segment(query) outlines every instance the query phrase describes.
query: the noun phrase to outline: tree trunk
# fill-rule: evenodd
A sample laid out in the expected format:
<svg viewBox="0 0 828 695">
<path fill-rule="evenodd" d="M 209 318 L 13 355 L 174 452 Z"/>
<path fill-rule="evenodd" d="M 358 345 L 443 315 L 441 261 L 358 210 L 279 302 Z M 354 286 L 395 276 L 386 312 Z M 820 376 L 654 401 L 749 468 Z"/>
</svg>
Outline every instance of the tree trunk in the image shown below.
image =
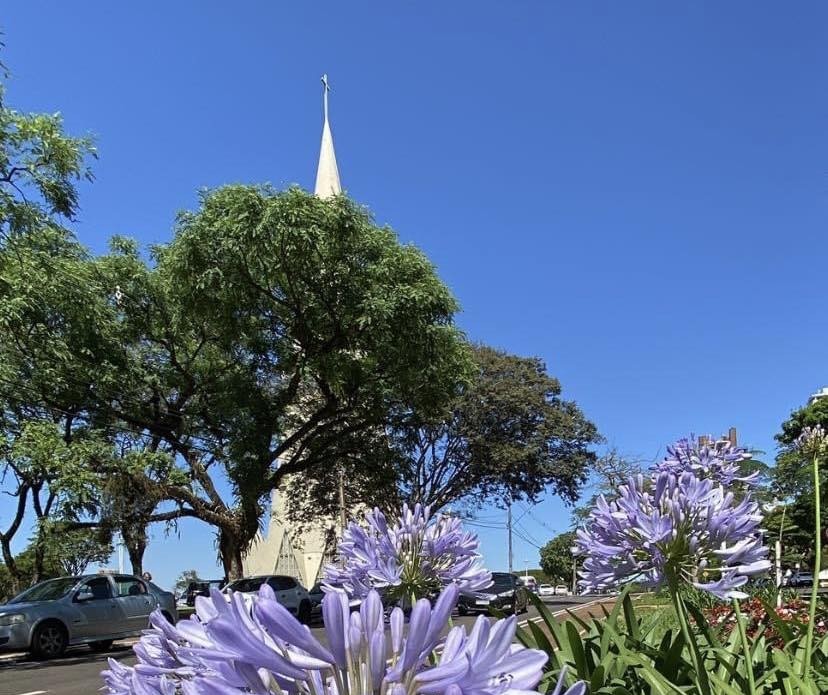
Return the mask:
<svg viewBox="0 0 828 695">
<path fill-rule="evenodd" d="M 37 533 L 34 549 L 34 570 L 31 582 L 31 586 L 40 582 L 45 578 L 44 559 L 45 561 L 45 545 L 42 537 L 43 531 L 39 529 Z"/>
<path fill-rule="evenodd" d="M 219 554 L 227 581 L 233 581 L 242 577 L 244 572 L 242 562 L 242 550 L 243 542 L 238 533 L 235 529 L 221 528 L 219 532 L 218 548 Z"/>
<path fill-rule="evenodd" d="M 16 595 L 21 590 L 21 576 L 13 555 L 10 549 L 10 540 L 4 536 L 0 541 L 0 549 L 2 552 L 3 561 L 9 573 L 12 595 Z"/>
<path fill-rule="evenodd" d="M 146 527 L 125 527 L 121 529 L 122 538 L 128 553 L 132 569 L 132 574 L 136 576 L 141 576 L 143 572 L 143 556 L 145 552 L 147 544 L 147 540 Z"/>
</svg>

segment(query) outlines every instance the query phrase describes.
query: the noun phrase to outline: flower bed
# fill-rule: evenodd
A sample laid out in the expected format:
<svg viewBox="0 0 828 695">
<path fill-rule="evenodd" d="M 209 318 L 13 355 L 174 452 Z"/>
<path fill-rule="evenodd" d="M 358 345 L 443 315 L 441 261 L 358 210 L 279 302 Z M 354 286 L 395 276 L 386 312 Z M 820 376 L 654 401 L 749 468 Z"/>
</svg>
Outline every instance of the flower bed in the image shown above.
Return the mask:
<svg viewBox="0 0 828 695">
<path fill-rule="evenodd" d="M 749 636 L 756 638 L 763 634 L 767 642 L 774 647 L 782 648 L 787 640 L 780 630 L 784 624 L 796 636 L 803 633 L 809 622 L 809 603 L 798 598 L 790 600 L 774 610 L 775 618 L 770 615 L 766 609 L 766 604 L 756 597 L 741 602 L 741 610 L 746 622 L 746 630 Z M 710 625 L 719 629 L 722 636 L 728 636 L 737 625 L 736 618 L 731 605 L 721 604 L 706 610 L 705 615 Z M 823 611 L 815 617 L 814 634 L 820 638 L 828 634 L 828 615 Z"/>
</svg>

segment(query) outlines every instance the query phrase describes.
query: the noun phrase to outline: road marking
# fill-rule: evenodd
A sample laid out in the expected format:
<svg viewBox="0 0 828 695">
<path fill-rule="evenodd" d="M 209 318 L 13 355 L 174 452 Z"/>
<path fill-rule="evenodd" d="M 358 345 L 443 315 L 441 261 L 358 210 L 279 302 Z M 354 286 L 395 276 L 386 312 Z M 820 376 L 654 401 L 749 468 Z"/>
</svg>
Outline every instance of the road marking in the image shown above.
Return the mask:
<svg viewBox="0 0 828 695">
<path fill-rule="evenodd" d="M 21 693 L 18 695 L 42 695 L 48 692 L 49 691 L 39 690 L 34 690 L 36 691 L 30 691 L 25 693 Z"/>
<path fill-rule="evenodd" d="M 607 601 L 610 598 L 602 598 L 600 599 L 596 599 L 586 603 L 578 604 L 574 604 L 569 608 L 562 609 L 551 614 L 552 617 L 556 617 L 561 616 L 567 613 L 571 610 L 576 611 Z M 543 617 L 539 616 L 538 617 L 522 621 L 518 623 L 518 627 L 525 627 L 531 622 L 537 623 L 543 621 Z"/>
</svg>

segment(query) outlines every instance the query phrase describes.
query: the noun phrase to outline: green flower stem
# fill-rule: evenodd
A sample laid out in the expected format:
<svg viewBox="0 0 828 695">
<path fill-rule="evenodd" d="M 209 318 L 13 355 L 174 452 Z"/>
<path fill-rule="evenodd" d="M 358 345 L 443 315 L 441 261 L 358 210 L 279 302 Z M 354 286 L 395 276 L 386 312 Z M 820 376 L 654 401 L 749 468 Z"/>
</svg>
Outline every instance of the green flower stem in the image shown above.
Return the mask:
<svg viewBox="0 0 828 695">
<path fill-rule="evenodd" d="M 753 654 L 748 641 L 742 614 L 741 615 L 740 605 L 738 599 L 734 599 L 733 602 L 736 619 L 745 659 L 749 695 L 754 695 L 756 691 L 753 664 Z"/>
<path fill-rule="evenodd" d="M 669 592 L 678 618 L 684 639 L 690 649 L 699 690 L 702 695 L 711 695 L 711 689 L 708 675 L 706 671 L 698 644 L 691 629 L 685 605 L 679 591 L 678 579 L 672 577 L 668 577 Z"/>
<path fill-rule="evenodd" d="M 805 650 L 805 655 L 802 674 L 803 678 L 807 677 L 810 671 L 817 602 L 819 585 L 819 574 L 821 567 L 821 502 L 819 466 L 819 450 L 814 454 L 813 461 L 814 495 L 815 503 L 815 555 L 812 588 L 809 609 L 809 619 L 806 633 Z"/>
</svg>

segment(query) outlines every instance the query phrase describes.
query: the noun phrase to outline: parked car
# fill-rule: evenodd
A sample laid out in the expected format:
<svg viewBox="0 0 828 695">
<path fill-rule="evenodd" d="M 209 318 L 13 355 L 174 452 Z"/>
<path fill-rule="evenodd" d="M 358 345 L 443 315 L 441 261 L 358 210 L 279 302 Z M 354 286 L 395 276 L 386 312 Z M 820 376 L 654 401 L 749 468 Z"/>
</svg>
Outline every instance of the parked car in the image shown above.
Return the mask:
<svg viewBox="0 0 828 695">
<path fill-rule="evenodd" d="M 806 572 L 800 572 L 795 574 L 791 577 L 788 585 L 791 587 L 811 587 L 814 581 L 814 577 L 812 573 Z"/>
<path fill-rule="evenodd" d="M 555 590 L 553 586 L 549 584 L 541 584 L 538 591 L 538 595 L 542 597 L 547 596 L 552 596 L 555 594 Z"/>
<path fill-rule="evenodd" d="M 93 650 L 106 651 L 114 640 L 139 634 L 149 626 L 149 615 L 158 607 L 170 622 L 175 622 L 177 613 L 173 595 L 135 576 L 100 574 L 56 578 L 39 583 L 11 599 L 0 607 L 0 648 L 28 650 L 40 658 L 59 657 L 69 645 L 88 644 Z"/>
<path fill-rule="evenodd" d="M 306 624 L 310 622 L 312 614 L 312 602 L 308 591 L 293 577 L 282 575 L 261 575 L 237 580 L 227 585 L 222 591 L 229 594 L 230 591 L 245 594 L 253 594 L 259 591 L 263 584 L 267 584 L 274 591 L 277 600 L 299 619 L 302 623 Z"/>
<path fill-rule="evenodd" d="M 220 590 L 226 584 L 226 580 L 201 580 L 199 581 L 191 581 L 188 585 L 184 596 L 184 600 L 187 606 L 192 607 L 195 605 L 195 598 L 198 596 L 209 596 L 211 587 Z"/>
<path fill-rule="evenodd" d="M 505 612 L 516 614 L 525 612 L 528 608 L 528 598 L 526 588 L 521 586 L 514 575 L 508 573 L 496 572 L 492 574 L 492 585 L 481 594 L 477 596 L 461 596 L 458 602 L 458 611 L 461 616 L 474 612 L 487 611 L 492 608 Z"/>
<path fill-rule="evenodd" d="M 554 588 L 554 594 L 564 596 L 571 594 L 569 588 L 565 585 L 556 585 Z"/>
</svg>

